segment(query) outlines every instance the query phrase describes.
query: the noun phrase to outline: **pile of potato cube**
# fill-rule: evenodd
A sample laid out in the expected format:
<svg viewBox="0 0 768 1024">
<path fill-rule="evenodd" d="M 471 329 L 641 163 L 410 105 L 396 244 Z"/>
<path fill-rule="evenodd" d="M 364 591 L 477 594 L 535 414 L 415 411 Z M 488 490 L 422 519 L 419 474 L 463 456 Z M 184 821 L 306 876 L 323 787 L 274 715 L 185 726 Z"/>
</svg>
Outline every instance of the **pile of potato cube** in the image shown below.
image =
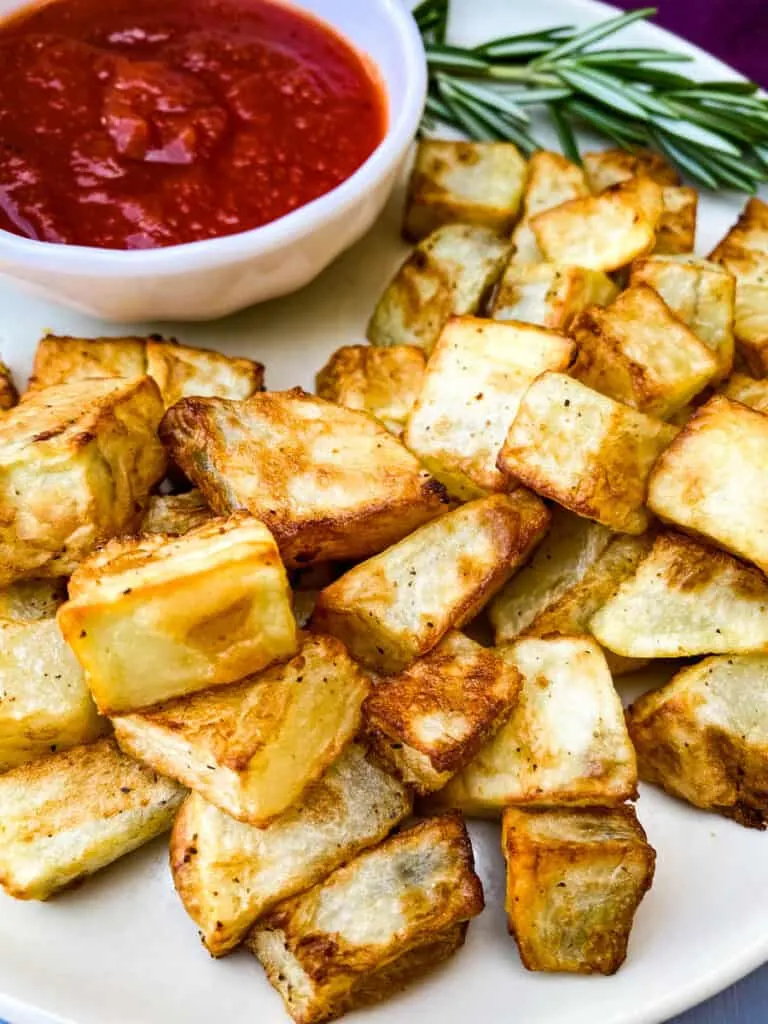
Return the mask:
<svg viewBox="0 0 768 1024">
<path fill-rule="evenodd" d="M 262 365 L 156 338 L 45 338 L 39 344 L 29 388 L 19 400 L 9 373 L 0 379 L 0 880 L 15 898 L 44 900 L 170 829 L 171 872 L 178 894 L 214 957 L 243 945 L 258 958 L 297 1024 L 315 1024 L 389 995 L 456 952 L 484 901 L 464 817 L 499 818 L 507 873 L 506 912 L 523 964 L 530 970 L 612 974 L 625 958 L 634 913 L 653 879 L 655 854 L 634 811 L 638 776 L 695 805 L 762 829 L 768 820 L 768 294 L 768 207 L 754 199 L 708 261 L 693 256 L 697 195 L 655 154 L 594 153 L 579 167 L 548 151 L 526 160 L 509 144 L 426 141 L 418 147 L 403 228 L 416 247 L 379 299 L 364 344 L 340 348 L 317 375 L 317 393 L 265 391 Z M 661 686 L 624 711 L 613 680 L 658 659 L 690 658 Z"/>
</svg>

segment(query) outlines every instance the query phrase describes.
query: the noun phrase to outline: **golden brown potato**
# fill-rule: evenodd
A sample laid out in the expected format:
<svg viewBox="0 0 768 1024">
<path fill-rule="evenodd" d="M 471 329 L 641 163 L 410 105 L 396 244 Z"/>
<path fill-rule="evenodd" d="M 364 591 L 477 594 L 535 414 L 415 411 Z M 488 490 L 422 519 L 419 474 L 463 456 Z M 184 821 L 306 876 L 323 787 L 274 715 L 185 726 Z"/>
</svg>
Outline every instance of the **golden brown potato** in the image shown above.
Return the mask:
<svg viewBox="0 0 768 1024">
<path fill-rule="evenodd" d="M 600 151 L 583 153 L 583 165 L 589 186 L 593 193 L 597 194 L 614 185 L 640 175 L 650 178 L 661 186 L 676 186 L 681 184 L 679 176 L 674 168 L 661 154 L 652 150 L 642 149 L 632 152 L 616 148 Z"/>
<path fill-rule="evenodd" d="M 430 798 L 435 806 L 454 808 L 474 817 L 498 817 L 507 805 L 526 806 L 620 804 L 636 795 L 637 775 L 635 756 L 626 728 L 622 707 L 601 649 L 590 636 L 567 636 L 543 638 L 524 638 L 496 650 L 523 675 L 518 702 L 510 717 L 465 767 L 448 782 L 447 786 Z"/>
<path fill-rule="evenodd" d="M 400 268 L 378 302 L 367 328 L 367 339 L 376 346 L 415 345 L 430 352 L 449 316 L 475 314 L 485 297 L 497 280 L 509 255 L 511 243 L 487 228 L 470 225 L 454 224 L 441 227 L 423 240 Z"/>
<path fill-rule="evenodd" d="M 160 777 L 122 753 L 113 740 L 107 738 L 24 764 L 0 776 L 0 884 L 15 898 L 43 900 L 102 868 L 169 829 L 186 791 L 173 781 Z"/>
<path fill-rule="evenodd" d="M 265 968 L 269 980 L 283 998 L 286 1008 L 297 1024 L 316 1024 L 336 1018 L 349 1010 L 387 997 L 451 954 L 462 944 L 468 921 L 483 909 L 482 886 L 474 871 L 472 848 L 464 826 L 458 817 L 444 816 L 427 820 L 395 836 L 335 871 L 325 882 L 278 906 L 257 925 L 246 942 Z"/>
<path fill-rule="evenodd" d="M 0 360 L 0 411 L 6 411 L 13 407 L 18 403 L 19 395 L 10 369 Z"/>
<path fill-rule="evenodd" d="M 630 286 L 643 284 L 651 287 L 658 293 L 675 316 L 682 320 L 712 352 L 718 362 L 718 373 L 713 383 L 722 380 L 730 374 L 733 365 L 734 347 L 733 325 L 735 281 L 732 274 L 718 264 L 690 256 L 666 255 L 654 255 L 636 261 L 631 267 Z"/>
<path fill-rule="evenodd" d="M 0 772 L 47 754 L 92 741 L 105 731 L 107 723 L 98 716 L 78 663 L 66 645 L 54 619 L 46 618 L 35 622 L 0 620 Z"/>
<path fill-rule="evenodd" d="M 768 465 L 765 454 L 768 443 L 768 420 L 764 415 L 717 394 L 697 410 L 677 437 L 659 459 L 650 477 L 648 492 L 648 505 L 660 518 L 712 541 L 738 555 L 756 563 L 764 571 L 768 570 L 768 534 L 764 527 L 768 513 Z"/>
<path fill-rule="evenodd" d="M 719 812 L 746 826 L 764 829 L 768 821 L 768 719 L 765 710 L 768 705 L 768 658 L 764 655 L 712 656 L 680 670 L 665 686 L 645 694 L 630 708 L 627 715 L 630 734 L 637 751 L 640 777 L 701 808 Z"/>
<path fill-rule="evenodd" d="M 651 539 L 647 534 L 637 537 L 615 534 L 602 525 L 574 515 L 564 509 L 554 509 L 551 529 L 525 566 L 515 574 L 491 603 L 489 613 L 496 644 L 508 643 L 522 636 L 576 635 L 588 633 L 591 617 L 615 592 L 623 580 L 632 573 L 651 548 Z M 641 668 L 646 661 L 621 656 L 605 649 L 606 659 L 613 677 Z"/>
<path fill-rule="evenodd" d="M 658 418 L 667 419 L 690 402 L 718 373 L 718 362 L 707 346 L 671 312 L 659 295 L 647 285 L 635 285 L 622 292 L 614 302 L 606 308 L 592 307 L 579 314 L 570 329 L 578 347 L 578 355 L 570 373 L 585 384 L 618 401 Z"/>
<path fill-rule="evenodd" d="M 523 395 L 532 381 L 545 370 L 566 370 L 575 352 L 573 343 L 560 334 L 523 323 L 501 323 L 469 317 L 449 319 L 429 359 L 422 387 L 408 421 L 403 441 L 453 496 L 465 500 L 508 489 L 507 479 L 496 467 L 497 456 Z"/>
<path fill-rule="evenodd" d="M 140 712 L 113 717 L 115 736 L 123 750 L 166 776 L 175 778 L 233 817 L 263 828 L 300 798 L 306 787 L 318 779 L 357 732 L 361 722 L 361 706 L 369 691 L 369 681 L 350 658 L 341 642 L 329 637 L 307 635 L 296 655 L 289 661 L 226 688 L 220 687 Z"/>
<path fill-rule="evenodd" d="M 350 345 L 338 349 L 316 376 L 317 396 L 349 408 L 366 412 L 374 416 L 392 433 L 399 436 L 402 432 L 422 384 L 426 359 L 423 349 L 410 345 L 396 345 L 386 348 L 367 345 Z"/>
<path fill-rule="evenodd" d="M 288 392 L 266 392 L 241 403 L 212 399 L 184 399 L 167 412 L 160 433 L 174 459 L 199 488 L 212 508 L 221 515 L 243 508 L 264 522 L 274 535 L 285 563 L 290 567 L 333 560 L 356 560 L 378 552 L 446 509 L 447 500 L 444 488 L 423 469 L 417 459 L 373 417 L 359 411 L 346 409 L 296 389 Z"/>
<path fill-rule="evenodd" d="M 734 330 L 739 351 L 754 377 L 768 376 L 768 204 L 753 197 L 747 203 L 737 222 L 711 254 L 709 259 L 723 265 L 734 277 L 736 282 Z"/>
<path fill-rule="evenodd" d="M 475 142 L 423 139 L 418 144 L 414 166 L 410 178 L 404 218 L 403 234 L 408 241 L 419 242 L 442 225 L 456 223 L 480 225 L 502 233 L 508 232 L 517 217 L 526 176 L 526 161 L 515 145 L 507 142 Z"/>
<path fill-rule="evenodd" d="M 512 234 L 513 250 L 510 265 L 521 265 L 537 263 L 544 259 L 530 225 L 530 218 L 567 201 L 590 195 L 582 168 L 570 161 L 559 153 L 540 150 L 533 153 L 528 163 L 528 175 L 523 200 L 523 215 Z"/>
<path fill-rule="evenodd" d="M 58 620 L 66 639 L 87 674 L 89 684 L 99 709 L 110 714 L 138 709 L 213 686 L 233 682 L 295 652 L 297 643 L 287 577 L 272 536 L 261 522 L 240 513 L 227 520 L 212 520 L 178 538 L 153 535 L 115 540 L 82 564 L 69 582 L 70 600 L 58 610 Z"/>
<path fill-rule="evenodd" d="M 533 383 L 523 398 L 499 456 L 498 465 L 505 473 L 580 515 L 597 520 L 615 531 L 638 534 L 646 530 L 649 520 L 645 505 L 648 476 L 658 456 L 673 441 L 677 428 L 645 415 L 594 391 L 578 381 L 558 373 L 546 372 Z"/>
<path fill-rule="evenodd" d="M 141 525 L 141 534 L 163 534 L 171 536 L 180 536 L 214 518 L 214 514 L 199 490 L 193 489 L 188 492 L 176 495 L 153 495 L 149 498 Z"/>
<path fill-rule="evenodd" d="M 676 533 L 666 533 L 657 537 L 649 554 L 591 619 L 590 628 L 602 645 L 624 656 L 642 658 L 685 657 L 710 653 L 768 653 L 768 582 L 758 570 L 719 550 Z"/>
<path fill-rule="evenodd" d="M 306 790 L 302 799 L 264 829 L 238 822 L 194 792 L 188 797 L 175 821 L 171 838 L 171 867 L 175 886 L 186 909 L 200 929 L 205 946 L 215 956 L 222 956 L 240 943 L 254 922 L 278 903 L 313 886 L 364 849 L 381 841 L 411 810 L 411 801 L 403 785 L 374 763 L 359 744 L 350 744 L 323 776 Z"/>
<path fill-rule="evenodd" d="M 20 622 L 33 622 L 54 617 L 58 608 L 67 598 L 67 580 L 62 578 L 40 579 L 21 580 L 0 591 L 0 618 Z"/>
<path fill-rule="evenodd" d="M 634 178 L 612 187 L 599 195 L 572 200 L 533 217 L 530 223 L 538 244 L 547 260 L 594 270 L 609 271 L 621 268 L 639 256 L 652 251 L 656 238 L 656 230 L 662 211 L 662 188 L 647 178 Z"/>
<path fill-rule="evenodd" d="M 761 413 L 768 414 L 768 381 L 764 379 L 757 379 L 741 373 L 734 373 L 728 380 L 721 391 L 727 398 L 741 403 Z"/>
<path fill-rule="evenodd" d="M 163 410 L 158 388 L 149 376 L 129 381 L 117 378 L 74 382 L 35 392 L 0 418 L 0 588 L 20 578 L 67 576 L 90 551 L 110 538 L 136 528 L 151 487 L 164 476 L 167 459 L 156 432 Z"/>
<path fill-rule="evenodd" d="M 652 883 L 656 856 L 631 806 L 612 808 L 530 810 L 508 808 L 503 817 L 502 848 L 507 864 L 506 908 L 510 933 L 515 937 L 523 964 L 530 970 L 612 975 L 624 962 L 635 912 Z"/>
<path fill-rule="evenodd" d="M 119 377 L 133 379 L 147 375 L 146 354 L 146 339 L 139 337 L 103 337 L 86 339 L 48 334 L 41 338 L 36 349 L 32 371 L 28 385 L 28 392 L 90 378 Z"/>
<path fill-rule="evenodd" d="M 378 757 L 401 778 L 419 793 L 424 794 L 440 788 L 475 755 L 481 746 L 499 727 L 512 711 L 520 686 L 520 673 L 494 651 L 484 648 L 460 632 L 450 632 L 431 652 L 398 675 L 382 678 L 365 702 L 363 712 L 366 732 Z"/>
<path fill-rule="evenodd" d="M 379 555 L 356 566 L 320 593 L 312 622 L 313 628 L 340 637 L 356 659 L 374 671 L 385 673 L 401 672 L 415 659 L 431 651 L 451 628 L 459 628 L 474 617 L 519 565 L 542 536 L 550 517 L 545 505 L 535 496 L 521 488 L 510 496 L 496 495 L 468 503 L 423 527 Z"/>
<path fill-rule="evenodd" d="M 524 322 L 557 331 L 567 331 L 574 317 L 589 305 L 606 305 L 616 297 L 618 288 L 605 273 L 577 267 L 546 263 L 530 264 L 510 263 L 503 274 L 491 308 L 491 315 L 495 320 Z"/>
<path fill-rule="evenodd" d="M 663 210 L 658 225 L 654 252 L 661 254 L 688 254 L 694 250 L 697 220 L 698 194 L 696 190 L 688 186 L 663 186 L 662 191 Z"/>
</svg>

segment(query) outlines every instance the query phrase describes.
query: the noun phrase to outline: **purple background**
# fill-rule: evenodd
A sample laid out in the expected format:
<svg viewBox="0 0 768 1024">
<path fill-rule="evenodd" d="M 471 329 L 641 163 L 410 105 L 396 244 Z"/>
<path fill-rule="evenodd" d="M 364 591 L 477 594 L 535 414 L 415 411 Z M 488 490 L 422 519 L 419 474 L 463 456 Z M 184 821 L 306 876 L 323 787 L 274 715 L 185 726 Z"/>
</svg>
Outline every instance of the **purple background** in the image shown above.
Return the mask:
<svg viewBox="0 0 768 1024">
<path fill-rule="evenodd" d="M 664 27 L 697 44 L 761 85 L 768 87 L 768 0 L 659 0 L 654 4 L 653 0 L 612 0 L 616 5 L 627 10 L 656 5 L 658 13 L 655 20 Z"/>
</svg>

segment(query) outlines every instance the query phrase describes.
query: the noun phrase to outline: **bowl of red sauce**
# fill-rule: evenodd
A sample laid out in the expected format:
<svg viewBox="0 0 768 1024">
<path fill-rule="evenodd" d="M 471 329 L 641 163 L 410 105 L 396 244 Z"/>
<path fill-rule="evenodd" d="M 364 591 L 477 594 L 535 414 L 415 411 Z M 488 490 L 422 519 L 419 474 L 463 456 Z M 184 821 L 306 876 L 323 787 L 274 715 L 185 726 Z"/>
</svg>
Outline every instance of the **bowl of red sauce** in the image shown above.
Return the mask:
<svg viewBox="0 0 768 1024">
<path fill-rule="evenodd" d="M 0 0 L 0 270 L 57 300 L 107 320 L 211 319 L 300 288 L 367 231 L 385 204 L 419 123 L 425 92 L 425 58 L 417 29 L 403 0 L 109 0 L 53 0 L 32 5 Z"/>
</svg>

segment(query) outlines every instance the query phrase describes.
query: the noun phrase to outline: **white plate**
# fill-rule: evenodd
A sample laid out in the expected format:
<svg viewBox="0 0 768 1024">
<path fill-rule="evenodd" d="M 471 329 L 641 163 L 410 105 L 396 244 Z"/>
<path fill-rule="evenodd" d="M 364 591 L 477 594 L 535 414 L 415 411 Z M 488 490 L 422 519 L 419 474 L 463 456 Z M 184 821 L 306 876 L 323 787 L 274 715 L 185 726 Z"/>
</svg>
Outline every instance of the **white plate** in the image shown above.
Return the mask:
<svg viewBox="0 0 768 1024">
<path fill-rule="evenodd" d="M 513 941 L 506 934 L 503 906 L 503 868 L 496 825 L 472 825 L 477 863 L 485 885 L 487 909 L 471 927 L 466 946 L 446 967 L 401 995 L 349 1020 L 394 1024 L 460 1024 L 508 1020 L 528 1024 L 645 1024 L 662 1020 L 718 991 L 768 958 L 766 836 L 690 808 L 645 787 L 637 810 L 659 855 L 655 884 L 639 910 L 626 965 L 612 979 L 533 975 L 521 967 Z M 206 955 L 171 886 L 164 841 L 157 842 L 47 905 L 0 899 L 0 1015 L 20 1024 L 59 1019 L 85 1024 L 277 1024 L 288 1019 L 255 960 L 242 952 L 216 962 Z M 314 373 L 338 345 L 362 340 L 371 306 L 405 251 L 398 239 L 401 196 L 396 196 L 371 235 L 302 293 L 216 323 L 179 326 L 179 338 L 264 360 L 269 387 L 312 386 Z M 455 38 L 469 41 L 560 23 L 586 24 L 613 11 L 589 0 L 552 0 L 539 4 L 497 0 L 453 0 Z M 34 344 L 44 329 L 84 336 L 122 332 L 30 298 L 6 281 L 0 281 L 0 352 L 20 377 L 27 373 Z M 701 196 L 698 252 L 706 252 L 734 220 L 744 198 Z M 697 57 L 696 71 L 707 79 L 730 74 L 718 62 L 656 28 L 643 25 L 628 29 L 623 41 L 632 45 L 672 45 Z M 139 332 L 159 325 L 135 325 Z"/>
</svg>

